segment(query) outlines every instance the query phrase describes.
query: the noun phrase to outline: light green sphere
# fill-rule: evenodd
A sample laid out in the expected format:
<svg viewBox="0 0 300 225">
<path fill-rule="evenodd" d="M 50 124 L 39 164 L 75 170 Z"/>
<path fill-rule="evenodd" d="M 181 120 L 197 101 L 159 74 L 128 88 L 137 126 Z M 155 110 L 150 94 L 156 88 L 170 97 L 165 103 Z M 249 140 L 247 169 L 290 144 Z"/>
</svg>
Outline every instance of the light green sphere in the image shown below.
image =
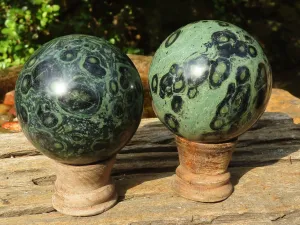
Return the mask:
<svg viewBox="0 0 300 225">
<path fill-rule="evenodd" d="M 220 21 L 199 21 L 185 26 L 172 33 L 161 45 L 155 54 L 149 72 L 149 82 L 154 109 L 158 117 L 172 132 L 189 140 L 204 142 L 223 142 L 237 137 L 251 127 L 263 113 L 270 97 L 272 82 L 271 69 L 266 56 L 258 42 L 245 31 L 234 25 Z"/>
</svg>

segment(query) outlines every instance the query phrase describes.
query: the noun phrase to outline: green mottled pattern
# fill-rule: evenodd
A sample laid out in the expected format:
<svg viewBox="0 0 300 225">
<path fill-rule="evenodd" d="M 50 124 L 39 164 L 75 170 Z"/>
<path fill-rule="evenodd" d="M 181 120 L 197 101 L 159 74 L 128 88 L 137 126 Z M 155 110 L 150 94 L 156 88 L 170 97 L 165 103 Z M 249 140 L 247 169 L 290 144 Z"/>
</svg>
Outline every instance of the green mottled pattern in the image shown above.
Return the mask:
<svg viewBox="0 0 300 225">
<path fill-rule="evenodd" d="M 154 108 L 159 119 L 172 131 L 176 134 L 190 140 L 205 142 L 220 142 L 232 139 L 244 132 L 254 124 L 264 111 L 270 96 L 272 82 L 270 65 L 258 42 L 245 31 L 234 25 L 220 21 L 199 21 L 185 26 L 172 33 L 161 45 L 155 54 L 149 72 L 149 82 Z"/>
<path fill-rule="evenodd" d="M 18 117 L 24 133 L 36 148 L 49 157 L 64 163 L 73 164 L 86 164 L 105 159 L 117 153 L 130 139 L 138 127 L 141 117 L 143 106 L 143 89 L 139 74 L 129 58 L 119 50 L 104 40 L 96 37 L 81 35 L 70 35 L 55 39 L 47 43 L 34 53 L 26 63 L 17 81 L 15 98 Z"/>
</svg>

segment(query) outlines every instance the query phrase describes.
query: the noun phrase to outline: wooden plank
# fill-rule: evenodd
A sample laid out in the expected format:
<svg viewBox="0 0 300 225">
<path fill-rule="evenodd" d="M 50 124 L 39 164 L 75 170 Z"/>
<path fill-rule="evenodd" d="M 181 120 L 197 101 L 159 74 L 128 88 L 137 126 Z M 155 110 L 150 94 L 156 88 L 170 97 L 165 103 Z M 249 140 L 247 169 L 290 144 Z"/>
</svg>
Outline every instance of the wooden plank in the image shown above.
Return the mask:
<svg viewBox="0 0 300 225">
<path fill-rule="evenodd" d="M 194 224 L 215 222 L 220 224 L 232 219 L 237 225 L 241 221 L 256 222 L 261 221 L 270 223 L 270 217 L 282 222 L 281 215 L 285 215 L 289 222 L 298 217 L 299 196 L 298 189 L 299 184 L 296 178 L 300 173 L 300 126 L 293 123 L 292 119 L 284 114 L 276 113 L 266 113 L 252 129 L 240 137 L 239 143 L 233 157 L 230 170 L 233 174 L 233 181 L 236 190 L 232 198 L 232 203 L 226 201 L 220 204 L 201 204 L 185 200 L 174 195 L 170 188 L 169 183 L 178 163 L 176 148 L 174 144 L 173 136 L 156 118 L 143 120 L 134 138 L 118 155 L 113 174 L 118 186 L 120 195 L 120 202 L 117 207 L 98 217 L 97 223 L 103 221 L 108 224 L 125 224 L 130 222 L 138 224 L 167 224 L 177 220 L 176 224 L 187 224 L 191 219 Z M 0 224 L 16 224 L 25 220 L 33 223 L 42 224 L 49 223 L 70 224 L 93 224 L 92 220 L 66 217 L 54 212 L 51 203 L 51 198 L 55 176 L 51 167 L 51 160 L 44 156 L 38 154 L 22 134 L 0 134 L 1 153 L 0 166 L 5 169 L 0 170 Z M 278 205 L 284 208 L 276 208 L 268 195 L 277 193 L 281 196 Z M 245 208 L 244 203 L 247 209 L 241 213 L 234 210 Z M 189 211 L 188 215 L 179 212 L 180 210 Z M 120 220 L 116 220 L 118 212 Z M 268 185 L 262 186 L 265 181 Z M 262 165 L 266 167 L 253 167 Z M 292 202 L 286 202 L 289 198 Z M 254 203 L 260 205 L 254 207 Z M 274 185 L 270 184 L 273 179 Z M 249 193 L 247 188 L 251 189 Z"/>
<path fill-rule="evenodd" d="M 298 224 L 300 213 L 300 181 L 299 177 L 300 173 L 300 162 L 285 165 L 279 164 L 274 164 L 262 167 L 229 168 L 232 175 L 232 180 L 235 186 L 235 190 L 232 196 L 225 201 L 218 203 L 208 204 L 190 201 L 175 195 L 170 188 L 171 177 L 172 173 L 147 174 L 127 175 L 115 177 L 119 192 L 121 196 L 118 204 L 110 210 L 98 216 L 83 218 L 76 218 L 53 212 L 41 214 L 16 216 L 12 217 L 0 217 L 0 224 L 22 224 L 25 222 L 31 224 L 140 224 L 252 224 Z M 48 203 L 48 207 L 51 212 L 51 204 L 49 198 L 44 204 Z M 51 189 L 52 185 L 43 186 Z"/>
</svg>

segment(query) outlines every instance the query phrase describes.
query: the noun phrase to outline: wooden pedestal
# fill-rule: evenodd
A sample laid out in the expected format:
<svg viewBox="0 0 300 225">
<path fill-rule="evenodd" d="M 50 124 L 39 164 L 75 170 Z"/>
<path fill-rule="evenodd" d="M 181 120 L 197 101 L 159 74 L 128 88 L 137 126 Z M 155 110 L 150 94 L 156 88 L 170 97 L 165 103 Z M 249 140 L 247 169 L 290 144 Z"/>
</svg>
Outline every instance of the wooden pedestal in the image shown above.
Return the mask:
<svg viewBox="0 0 300 225">
<path fill-rule="evenodd" d="M 90 216 L 102 213 L 115 205 L 117 201 L 117 195 L 114 184 L 113 184 L 110 176 L 113 165 L 115 162 L 115 156 L 107 160 L 89 165 L 82 165 L 78 166 L 74 165 L 68 165 L 54 162 L 57 178 L 55 184 L 55 192 L 52 198 L 53 207 L 58 211 L 64 214 L 75 216 Z"/>
<path fill-rule="evenodd" d="M 233 187 L 230 181 L 230 174 L 227 170 L 237 139 L 229 142 L 214 144 L 207 144 L 189 141 L 176 135 L 176 140 L 179 157 L 180 165 L 177 167 L 176 172 L 172 185 L 176 193 L 188 199 L 203 202 L 216 202 L 221 201 L 229 197 L 233 191 Z"/>
</svg>

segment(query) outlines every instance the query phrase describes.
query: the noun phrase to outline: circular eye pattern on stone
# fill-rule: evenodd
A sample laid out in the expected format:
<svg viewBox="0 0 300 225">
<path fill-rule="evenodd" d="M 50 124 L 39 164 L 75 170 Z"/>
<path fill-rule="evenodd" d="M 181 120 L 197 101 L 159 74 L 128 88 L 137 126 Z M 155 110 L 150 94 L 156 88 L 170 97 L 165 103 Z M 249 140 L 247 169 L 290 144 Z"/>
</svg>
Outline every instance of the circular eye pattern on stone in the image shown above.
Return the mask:
<svg viewBox="0 0 300 225">
<path fill-rule="evenodd" d="M 192 87 L 188 89 L 188 91 L 187 95 L 189 99 L 192 99 L 196 97 L 198 93 L 198 91 L 196 87 Z"/>
<path fill-rule="evenodd" d="M 83 67 L 92 75 L 102 78 L 106 75 L 106 70 L 100 65 L 100 61 L 97 57 L 91 56 L 88 57 L 87 56 L 83 64 Z"/>
<path fill-rule="evenodd" d="M 250 78 L 250 72 L 248 67 L 244 66 L 241 66 L 237 68 L 237 72 L 236 79 L 238 84 L 243 84 L 249 80 Z"/>
<path fill-rule="evenodd" d="M 175 116 L 174 116 L 171 114 L 167 113 L 166 115 L 165 113 L 164 119 L 165 123 L 169 128 L 171 130 L 176 133 L 178 132 L 179 127 L 179 123 Z"/>
<path fill-rule="evenodd" d="M 167 48 L 173 44 L 178 38 L 181 32 L 181 30 L 178 30 L 176 31 L 169 36 L 165 43 L 165 47 Z"/>
<path fill-rule="evenodd" d="M 22 94 L 26 95 L 31 87 L 32 85 L 31 76 L 28 74 L 24 76 L 21 82 L 21 90 Z"/>
<path fill-rule="evenodd" d="M 249 55 L 254 58 L 255 57 L 257 56 L 257 51 L 255 47 L 250 45 L 249 44 L 248 51 Z"/>
<path fill-rule="evenodd" d="M 151 84 L 151 88 L 153 93 L 157 93 L 158 85 L 158 78 L 157 74 L 155 74 L 152 79 Z"/>
<path fill-rule="evenodd" d="M 70 62 L 76 59 L 77 58 L 78 50 L 74 49 L 69 49 L 71 50 L 66 50 L 61 53 L 60 56 L 60 60 L 67 62 Z"/>
<path fill-rule="evenodd" d="M 59 103 L 63 109 L 67 111 L 67 112 L 74 113 L 79 112 L 85 114 L 87 114 L 92 113 L 96 111 L 99 105 L 101 105 L 101 97 L 96 94 L 95 92 L 85 85 L 77 84 L 76 86 L 72 87 L 68 90 L 67 94 L 63 95 L 58 98 Z"/>
<path fill-rule="evenodd" d="M 241 41 L 237 41 L 237 43 L 235 45 L 235 54 L 240 57 L 246 57 L 248 53 L 248 47 L 245 42 Z"/>
<path fill-rule="evenodd" d="M 183 105 L 183 101 L 181 96 L 173 96 L 171 103 L 172 110 L 176 113 L 179 113 L 181 110 Z"/>
<path fill-rule="evenodd" d="M 212 65 L 209 78 L 210 84 L 212 88 L 216 88 L 220 87 L 223 82 L 224 81 L 229 77 L 230 71 L 230 63 L 228 59 L 219 57 L 216 61 L 212 63 Z"/>
<path fill-rule="evenodd" d="M 118 84 L 118 82 L 114 80 L 110 80 L 109 83 L 109 90 L 112 95 L 114 95 L 118 94 L 119 89 Z"/>
</svg>

